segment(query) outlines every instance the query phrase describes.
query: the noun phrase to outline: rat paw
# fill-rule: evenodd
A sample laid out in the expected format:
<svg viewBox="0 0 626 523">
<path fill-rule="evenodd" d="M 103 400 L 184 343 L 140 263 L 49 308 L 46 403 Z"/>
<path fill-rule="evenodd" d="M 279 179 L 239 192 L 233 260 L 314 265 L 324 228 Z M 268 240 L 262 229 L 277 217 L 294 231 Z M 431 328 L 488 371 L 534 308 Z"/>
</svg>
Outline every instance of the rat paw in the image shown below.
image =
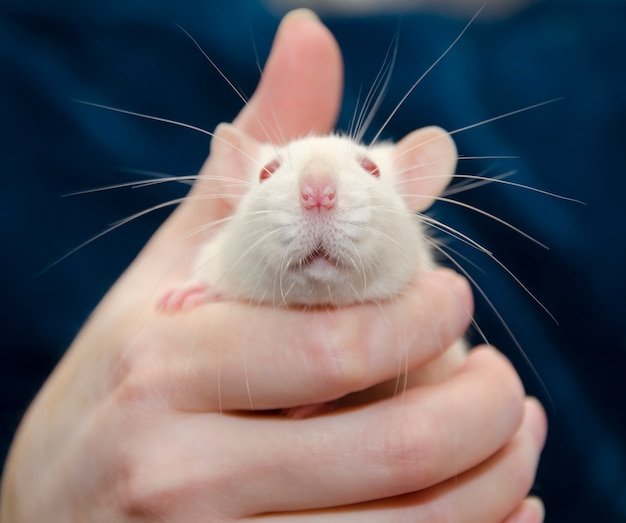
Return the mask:
<svg viewBox="0 0 626 523">
<path fill-rule="evenodd" d="M 218 296 L 208 284 L 202 282 L 174 287 L 163 294 L 158 300 L 156 306 L 158 311 L 172 313 L 192 309 L 202 304 L 211 302 L 216 300 Z"/>
</svg>

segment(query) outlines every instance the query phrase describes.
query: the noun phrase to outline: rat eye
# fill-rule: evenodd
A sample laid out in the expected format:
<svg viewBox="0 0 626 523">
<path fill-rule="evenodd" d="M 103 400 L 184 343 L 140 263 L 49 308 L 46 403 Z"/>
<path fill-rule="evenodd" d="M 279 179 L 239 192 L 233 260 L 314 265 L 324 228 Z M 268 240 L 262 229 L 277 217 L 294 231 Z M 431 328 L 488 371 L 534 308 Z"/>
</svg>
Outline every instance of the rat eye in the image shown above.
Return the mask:
<svg viewBox="0 0 626 523">
<path fill-rule="evenodd" d="M 363 157 L 360 161 L 360 166 L 366 171 L 375 177 L 380 177 L 380 172 L 378 167 L 373 161 L 366 157 Z"/>
<path fill-rule="evenodd" d="M 261 182 L 271 177 L 271 176 L 281 165 L 279 160 L 273 160 L 262 168 L 259 178 Z"/>
</svg>

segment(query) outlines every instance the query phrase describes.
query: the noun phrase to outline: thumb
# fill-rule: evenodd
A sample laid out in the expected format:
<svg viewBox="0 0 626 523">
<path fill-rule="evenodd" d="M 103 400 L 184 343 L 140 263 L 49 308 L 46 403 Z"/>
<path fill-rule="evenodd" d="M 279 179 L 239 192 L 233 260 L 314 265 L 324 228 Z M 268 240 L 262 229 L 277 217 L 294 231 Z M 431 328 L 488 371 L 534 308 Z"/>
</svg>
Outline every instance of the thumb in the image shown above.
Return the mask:
<svg viewBox="0 0 626 523">
<path fill-rule="evenodd" d="M 305 9 L 299 9 L 289 12 L 280 24 L 258 88 L 252 98 L 233 122 L 238 128 L 260 141 L 279 143 L 310 133 L 326 134 L 334 127 L 339 110 L 343 86 L 343 68 L 340 50 L 333 36 L 312 11 Z"/>
</svg>

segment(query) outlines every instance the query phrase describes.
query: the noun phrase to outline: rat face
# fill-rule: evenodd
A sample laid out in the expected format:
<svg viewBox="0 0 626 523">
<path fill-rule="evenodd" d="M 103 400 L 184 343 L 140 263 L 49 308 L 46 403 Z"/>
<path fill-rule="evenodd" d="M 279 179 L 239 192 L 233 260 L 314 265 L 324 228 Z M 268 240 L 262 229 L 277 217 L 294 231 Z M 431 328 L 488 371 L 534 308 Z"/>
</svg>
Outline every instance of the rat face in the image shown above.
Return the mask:
<svg viewBox="0 0 626 523">
<path fill-rule="evenodd" d="M 238 203 L 232 220 L 221 235 L 223 285 L 250 299 L 288 305 L 341 305 L 385 298 L 396 294 L 407 284 L 415 270 L 428 268 L 431 259 L 424 236 L 403 189 L 414 189 L 414 184 L 405 185 L 407 168 L 397 161 L 398 146 L 386 144 L 368 148 L 346 137 L 332 135 L 321 137 L 307 137 L 280 147 L 259 144 L 243 149 L 253 161 L 247 161 L 245 170 L 250 187 Z"/>
</svg>

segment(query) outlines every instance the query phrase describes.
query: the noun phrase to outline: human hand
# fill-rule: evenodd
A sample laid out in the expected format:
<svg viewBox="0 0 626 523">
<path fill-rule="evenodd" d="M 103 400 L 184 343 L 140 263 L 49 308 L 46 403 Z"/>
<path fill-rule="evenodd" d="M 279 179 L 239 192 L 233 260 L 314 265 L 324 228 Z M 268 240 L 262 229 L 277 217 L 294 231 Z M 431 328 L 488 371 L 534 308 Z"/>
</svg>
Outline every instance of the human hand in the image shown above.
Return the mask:
<svg viewBox="0 0 626 523">
<path fill-rule="evenodd" d="M 209 176 L 200 178 L 189 197 L 157 233 L 100 304 L 30 408 L 17 435 L 4 473 L 0 513 L 3 523 L 52 522 L 233 521 L 254 519 L 344 521 L 423 520 L 501 522 L 516 510 L 524 512 L 522 501 L 530 487 L 545 434 L 545 418 L 536 402 L 526 402 L 517 375 L 504 358 L 489 348 L 477 349 L 444 381 L 407 391 L 396 397 L 303 420 L 292 420 L 264 411 L 332 400 L 396 377 L 400 350 L 408 368 L 416 368 L 434 359 L 466 329 L 472 297 L 464 280 L 446 270 L 418 277 L 408 293 L 393 303 L 305 313 L 222 301 L 177 315 L 161 315 L 154 307 L 155 297 L 184 274 L 201 236 L 187 233 L 230 212 L 228 199 L 203 197 L 216 192 Z M 286 138 L 314 129 L 326 133 L 333 125 L 341 93 L 341 62 L 335 42 L 323 26 L 299 12 L 281 26 L 262 81 L 252 101 L 234 123 L 260 139 L 267 137 L 258 122 L 278 122 Z M 265 125 L 273 138 L 280 136 L 275 126 Z M 202 172 L 211 172 L 210 158 Z"/>
</svg>

